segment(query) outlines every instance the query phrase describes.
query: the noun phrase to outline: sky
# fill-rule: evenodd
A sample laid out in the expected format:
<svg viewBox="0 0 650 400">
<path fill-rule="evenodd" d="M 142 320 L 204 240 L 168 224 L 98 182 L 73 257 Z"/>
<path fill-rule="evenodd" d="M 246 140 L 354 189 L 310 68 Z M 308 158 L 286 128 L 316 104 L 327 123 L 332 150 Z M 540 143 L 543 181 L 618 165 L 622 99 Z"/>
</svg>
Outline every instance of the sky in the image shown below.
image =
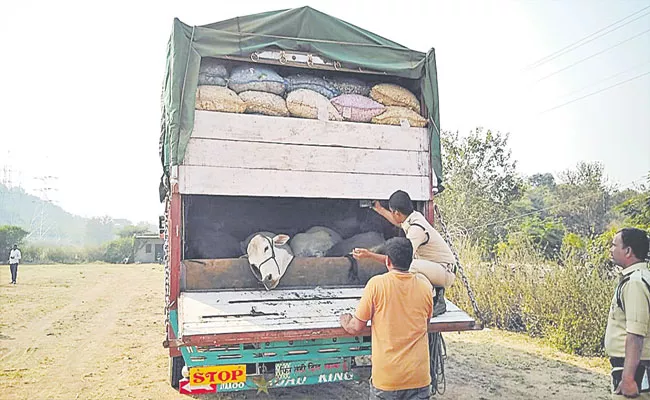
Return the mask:
<svg viewBox="0 0 650 400">
<path fill-rule="evenodd" d="M 162 211 L 157 192 L 161 169 L 158 154 L 161 91 L 167 46 L 174 16 L 191 25 L 200 25 L 244 15 L 307 5 L 416 50 L 436 49 L 442 129 L 466 133 L 478 127 L 509 133 L 513 159 L 518 160 L 518 172 L 528 175 L 539 172 L 560 173 L 582 161 L 603 163 L 610 182 L 625 187 L 638 182 L 650 171 L 650 0 L 500 0 L 410 1 L 405 8 L 395 1 L 382 6 L 376 1 L 237 1 L 113 1 L 109 2 L 8 0 L 0 3 L 0 120 L 0 179 L 10 175 L 13 185 L 19 184 L 29 192 L 46 196 L 65 210 L 84 217 L 104 216 L 154 222 Z M 541 65 L 534 63 L 646 7 L 643 11 L 621 22 L 616 30 Z"/>
</svg>

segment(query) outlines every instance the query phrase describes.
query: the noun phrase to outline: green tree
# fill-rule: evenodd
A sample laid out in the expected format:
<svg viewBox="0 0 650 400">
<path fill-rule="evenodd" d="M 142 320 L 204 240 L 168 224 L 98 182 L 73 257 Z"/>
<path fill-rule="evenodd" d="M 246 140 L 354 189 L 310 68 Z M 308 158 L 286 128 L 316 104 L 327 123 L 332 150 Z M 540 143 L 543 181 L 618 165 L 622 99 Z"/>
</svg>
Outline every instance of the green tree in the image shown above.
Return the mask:
<svg viewBox="0 0 650 400">
<path fill-rule="evenodd" d="M 133 258 L 133 237 L 126 237 L 124 238 L 119 238 L 108 243 L 105 248 L 104 254 L 103 261 L 111 263 L 122 263 L 126 259 L 131 262 Z"/>
<path fill-rule="evenodd" d="M 117 232 L 118 237 L 123 238 L 130 238 L 136 235 L 141 235 L 149 232 L 149 227 L 145 225 L 129 225 L 124 227 Z"/>
<path fill-rule="evenodd" d="M 561 174 L 561 181 L 554 192 L 554 208 L 553 213 L 560 218 L 568 231 L 590 238 L 594 237 L 605 231 L 611 218 L 614 191 L 613 187 L 607 184 L 603 171 L 603 165 L 597 162 L 593 163 L 580 162 L 575 169 L 567 170 Z"/>
<path fill-rule="evenodd" d="M 524 186 L 516 171 L 516 162 L 512 159 L 508 144 L 508 135 L 478 128 L 465 137 L 460 137 L 458 133 L 442 132 L 443 168 L 447 177 L 445 190 L 437 200 L 446 215 L 448 225 L 455 235 L 464 234 L 471 240 L 481 242 L 484 249 L 490 249 L 501 237 L 505 237 L 505 230 L 500 222 L 508 216 L 510 204 L 521 197 Z"/>
<path fill-rule="evenodd" d="M 17 226 L 8 225 L 0 226 L 0 256 L 7 260 L 9 259 L 9 253 L 14 244 L 20 245 L 23 240 L 28 234 L 28 232 L 21 228 Z"/>
<path fill-rule="evenodd" d="M 560 252 L 562 245 L 565 232 L 565 229 L 560 220 L 550 217 L 543 219 L 536 215 L 523 218 L 518 227 L 519 229 L 508 232 L 508 236 L 507 245 L 515 245 L 525 239 L 525 243 L 531 243 L 542 254 L 548 259 L 556 259 Z"/>
<path fill-rule="evenodd" d="M 625 216 L 625 223 L 646 230 L 650 229 L 650 187 L 648 188 L 641 186 L 641 192 L 631 196 L 627 199 L 616 206 L 615 209 L 620 212 Z M 650 184 L 650 174 L 648 180 Z"/>
</svg>

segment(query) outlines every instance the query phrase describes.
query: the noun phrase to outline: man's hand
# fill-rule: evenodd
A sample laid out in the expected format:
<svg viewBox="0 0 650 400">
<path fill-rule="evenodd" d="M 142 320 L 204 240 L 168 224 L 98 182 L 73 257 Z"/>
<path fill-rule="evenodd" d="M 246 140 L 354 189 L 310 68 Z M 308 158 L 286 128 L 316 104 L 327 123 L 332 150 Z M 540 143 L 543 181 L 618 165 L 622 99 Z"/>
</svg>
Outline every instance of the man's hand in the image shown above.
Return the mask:
<svg viewBox="0 0 650 400">
<path fill-rule="evenodd" d="M 354 248 L 352 254 L 354 258 L 358 260 L 370 258 L 372 257 L 372 251 L 371 253 L 368 249 L 362 248 Z"/>
<path fill-rule="evenodd" d="M 345 313 L 340 316 L 340 321 L 341 327 L 346 328 L 352 318 L 353 318 L 351 314 L 347 313 Z"/>
<path fill-rule="evenodd" d="M 376 200 L 373 203 L 373 209 L 379 211 L 379 210 L 383 210 L 385 208 L 381 205 L 380 201 Z"/>
<path fill-rule="evenodd" d="M 348 313 L 345 313 L 340 316 L 340 323 L 342 328 L 348 333 L 352 335 L 356 335 L 362 331 L 365 326 L 366 328 L 366 323 L 356 318 L 352 315 Z"/>
<path fill-rule="evenodd" d="M 634 379 L 626 379 L 621 381 L 618 387 L 615 392 L 615 394 L 622 395 L 629 398 L 635 398 L 639 396 L 638 387 Z"/>
</svg>

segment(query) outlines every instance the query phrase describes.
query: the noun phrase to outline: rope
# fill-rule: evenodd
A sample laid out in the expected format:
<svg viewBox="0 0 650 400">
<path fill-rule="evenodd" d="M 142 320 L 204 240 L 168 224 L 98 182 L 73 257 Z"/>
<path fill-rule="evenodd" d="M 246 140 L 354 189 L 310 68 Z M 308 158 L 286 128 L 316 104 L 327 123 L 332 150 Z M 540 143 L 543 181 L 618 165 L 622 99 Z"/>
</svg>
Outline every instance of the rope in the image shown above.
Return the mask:
<svg viewBox="0 0 650 400">
<path fill-rule="evenodd" d="M 444 363 L 447 358 L 446 344 L 440 332 L 428 333 L 430 357 L 430 363 L 431 385 L 432 393 L 433 395 L 437 394 L 444 395 L 446 388 L 446 381 L 444 367 Z"/>
</svg>

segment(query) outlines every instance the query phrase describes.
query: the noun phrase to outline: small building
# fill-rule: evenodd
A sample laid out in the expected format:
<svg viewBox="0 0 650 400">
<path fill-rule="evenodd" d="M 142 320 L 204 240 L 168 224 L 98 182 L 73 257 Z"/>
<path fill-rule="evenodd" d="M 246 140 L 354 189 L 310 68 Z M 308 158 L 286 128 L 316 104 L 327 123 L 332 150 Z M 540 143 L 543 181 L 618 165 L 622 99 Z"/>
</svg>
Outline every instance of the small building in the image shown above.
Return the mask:
<svg viewBox="0 0 650 400">
<path fill-rule="evenodd" d="M 138 263 L 151 263 L 162 262 L 164 254 L 163 251 L 163 240 L 159 235 L 153 234 L 134 235 L 133 262 Z"/>
</svg>

